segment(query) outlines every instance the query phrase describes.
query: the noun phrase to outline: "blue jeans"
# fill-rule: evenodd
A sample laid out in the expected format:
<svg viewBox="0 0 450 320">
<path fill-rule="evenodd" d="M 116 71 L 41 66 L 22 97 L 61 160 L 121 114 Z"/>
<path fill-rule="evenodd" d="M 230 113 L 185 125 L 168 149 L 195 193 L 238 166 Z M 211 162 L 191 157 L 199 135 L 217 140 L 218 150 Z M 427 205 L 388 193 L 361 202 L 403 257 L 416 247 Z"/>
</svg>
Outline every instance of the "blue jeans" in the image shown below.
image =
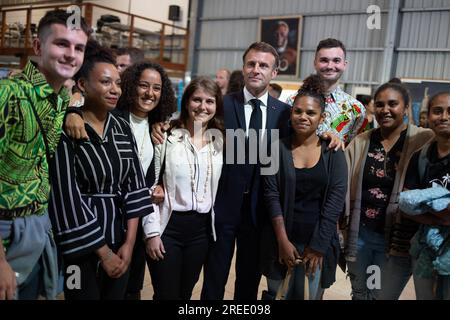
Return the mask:
<svg viewBox="0 0 450 320">
<path fill-rule="evenodd" d="M 304 300 L 305 269 L 301 264 L 295 267 L 293 272 L 286 297 L 286 300 Z M 319 267 L 314 274 L 308 277 L 309 287 L 309 300 L 320 300 L 323 292 L 323 290 L 320 286 L 321 274 L 321 270 Z M 283 280 L 275 280 L 267 278 L 268 291 L 271 296 L 275 297 L 279 288 L 282 284 Z M 304 245 L 296 245 L 297 249 L 300 254 L 304 249 Z"/>
<path fill-rule="evenodd" d="M 373 274 L 368 269 L 369 266 L 378 266 L 382 271 L 387 260 L 385 249 L 385 242 L 384 235 L 370 230 L 361 225 L 359 232 L 359 237 L 357 243 L 357 256 L 355 262 L 347 261 L 348 270 L 348 274 L 350 278 L 352 289 L 352 300 L 370 300 L 377 299 L 380 292 L 381 284 L 380 282 L 379 288 L 371 289 L 368 288 L 368 278 Z"/>
<path fill-rule="evenodd" d="M 382 300 L 398 300 L 402 292 L 410 278 L 412 274 L 412 261 L 411 257 L 389 256 L 384 268 L 381 269 L 381 289 L 377 298 L 377 299 Z"/>
<path fill-rule="evenodd" d="M 417 275 L 413 273 L 413 277 L 415 289 L 416 297 L 417 300 L 450 300 L 450 276 L 445 276 L 437 275 L 431 278 L 424 278 Z M 412 263 L 415 264 L 415 259 L 413 259 Z M 436 290 L 434 295 L 434 286 Z"/>
<path fill-rule="evenodd" d="M 42 278 L 42 268 L 41 264 L 42 262 L 41 257 L 33 268 L 31 272 L 25 281 L 22 285 L 18 287 L 17 292 L 16 298 L 19 300 L 37 300 L 42 290 L 43 283 Z"/>
</svg>

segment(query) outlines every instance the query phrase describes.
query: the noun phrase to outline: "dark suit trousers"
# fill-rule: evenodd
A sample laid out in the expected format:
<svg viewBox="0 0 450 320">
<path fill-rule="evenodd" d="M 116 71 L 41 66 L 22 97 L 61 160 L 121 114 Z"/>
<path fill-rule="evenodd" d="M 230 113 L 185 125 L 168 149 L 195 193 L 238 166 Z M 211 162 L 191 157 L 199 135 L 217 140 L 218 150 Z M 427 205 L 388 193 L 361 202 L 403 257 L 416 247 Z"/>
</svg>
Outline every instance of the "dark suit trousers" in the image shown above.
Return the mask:
<svg viewBox="0 0 450 320">
<path fill-rule="evenodd" d="M 222 300 L 224 296 L 224 292 L 229 273 L 235 247 L 236 243 L 236 256 L 235 271 L 236 277 L 234 295 L 234 300 L 256 300 L 261 276 L 259 264 L 259 246 L 260 232 L 254 225 L 250 216 L 250 198 L 244 195 L 243 204 L 241 210 L 241 220 L 239 224 L 235 225 L 216 225 L 217 241 L 211 245 L 204 271 L 204 281 L 201 296 L 201 300 Z"/>
<path fill-rule="evenodd" d="M 135 245 L 134 245 L 132 258 L 130 264 L 130 274 L 127 287 L 125 299 L 132 300 L 140 300 L 140 291 L 142 290 L 144 281 L 145 273 L 146 259 L 145 244 L 143 238 L 142 218 L 139 218 L 139 224 L 137 230 Z"/>
</svg>

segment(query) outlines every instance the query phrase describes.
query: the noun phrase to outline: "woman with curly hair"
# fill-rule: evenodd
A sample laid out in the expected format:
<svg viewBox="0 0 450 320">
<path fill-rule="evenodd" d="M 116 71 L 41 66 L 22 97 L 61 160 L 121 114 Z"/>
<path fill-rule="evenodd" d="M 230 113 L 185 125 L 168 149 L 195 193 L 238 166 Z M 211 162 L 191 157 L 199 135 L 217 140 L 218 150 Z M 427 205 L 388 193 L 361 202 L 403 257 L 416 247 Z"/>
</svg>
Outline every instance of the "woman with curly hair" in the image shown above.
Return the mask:
<svg viewBox="0 0 450 320">
<path fill-rule="evenodd" d="M 143 61 L 132 65 L 125 70 L 121 76 L 122 82 L 122 95 L 118 103 L 117 110 L 120 116 L 130 123 L 135 138 L 137 143 L 139 159 L 146 174 L 147 185 L 150 189 L 155 179 L 154 160 L 154 151 L 152 142 L 150 136 L 153 123 L 166 121 L 176 109 L 176 100 L 172 84 L 165 71 L 159 64 L 147 61 Z M 144 238 L 143 232 L 146 227 L 139 229 L 137 234 L 138 240 L 135 244 L 132 261 L 130 267 L 130 277 L 127 290 L 126 299 L 133 300 L 139 300 L 143 284 L 145 272 L 145 249 L 144 242 L 140 240 Z"/>
<path fill-rule="evenodd" d="M 286 294 L 287 300 L 304 299 L 305 274 L 309 281 L 309 300 L 320 300 L 324 288 L 331 286 L 335 280 L 335 273 L 338 259 L 339 243 L 336 226 L 340 214 L 343 208 L 347 184 L 347 168 L 343 150 L 334 151 L 328 149 L 328 143 L 317 136 L 316 131 L 320 123 L 324 121 L 325 102 L 320 78 L 315 74 L 305 79 L 295 98 L 291 113 L 292 135 L 280 140 L 279 153 L 273 156 L 273 161 L 280 164 L 277 174 L 265 176 L 264 185 L 264 195 L 271 221 L 263 227 L 262 246 L 262 272 L 268 279 L 269 295 L 275 296 L 281 285 L 287 269 L 295 267 Z M 305 268 L 296 265 L 301 258 Z"/>
</svg>

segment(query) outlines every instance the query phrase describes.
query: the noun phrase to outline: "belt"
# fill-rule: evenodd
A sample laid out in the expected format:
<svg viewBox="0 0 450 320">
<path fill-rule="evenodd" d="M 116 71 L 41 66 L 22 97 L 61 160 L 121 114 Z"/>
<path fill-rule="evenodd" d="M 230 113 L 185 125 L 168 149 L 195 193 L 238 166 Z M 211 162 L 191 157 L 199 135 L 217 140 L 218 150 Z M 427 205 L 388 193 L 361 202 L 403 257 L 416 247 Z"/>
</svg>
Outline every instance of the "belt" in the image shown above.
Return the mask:
<svg viewBox="0 0 450 320">
<path fill-rule="evenodd" d="M 2 208 L 0 208 L 0 220 L 12 220 L 16 218 L 28 216 L 32 214 L 32 213 L 36 211 L 38 203 L 36 201 L 24 207 L 8 209 Z"/>
<path fill-rule="evenodd" d="M 120 191 L 119 193 L 113 194 L 100 193 L 96 194 L 81 194 L 82 197 L 88 197 L 105 198 L 113 198 L 120 197 L 121 195 Z"/>
</svg>

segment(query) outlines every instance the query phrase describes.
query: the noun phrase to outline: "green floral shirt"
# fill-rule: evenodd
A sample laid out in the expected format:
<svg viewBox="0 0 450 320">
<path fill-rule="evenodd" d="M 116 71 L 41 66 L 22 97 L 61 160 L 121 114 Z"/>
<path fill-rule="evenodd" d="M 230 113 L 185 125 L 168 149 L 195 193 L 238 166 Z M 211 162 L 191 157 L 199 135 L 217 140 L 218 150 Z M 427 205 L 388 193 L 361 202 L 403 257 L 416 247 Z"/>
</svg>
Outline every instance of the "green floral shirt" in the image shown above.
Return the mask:
<svg viewBox="0 0 450 320">
<path fill-rule="evenodd" d="M 62 89 L 59 95 L 53 90 L 35 64 L 30 61 L 25 67 L 22 73 L 5 80 L 0 80 L 0 219 L 11 219 L 15 217 L 43 214 L 47 208 L 50 190 L 45 143 L 37 121 L 33 112 L 32 105 L 34 105 L 43 125 L 49 145 L 50 153 L 53 154 L 58 144 L 65 112 L 69 102 L 69 96 L 66 89 Z"/>
</svg>

